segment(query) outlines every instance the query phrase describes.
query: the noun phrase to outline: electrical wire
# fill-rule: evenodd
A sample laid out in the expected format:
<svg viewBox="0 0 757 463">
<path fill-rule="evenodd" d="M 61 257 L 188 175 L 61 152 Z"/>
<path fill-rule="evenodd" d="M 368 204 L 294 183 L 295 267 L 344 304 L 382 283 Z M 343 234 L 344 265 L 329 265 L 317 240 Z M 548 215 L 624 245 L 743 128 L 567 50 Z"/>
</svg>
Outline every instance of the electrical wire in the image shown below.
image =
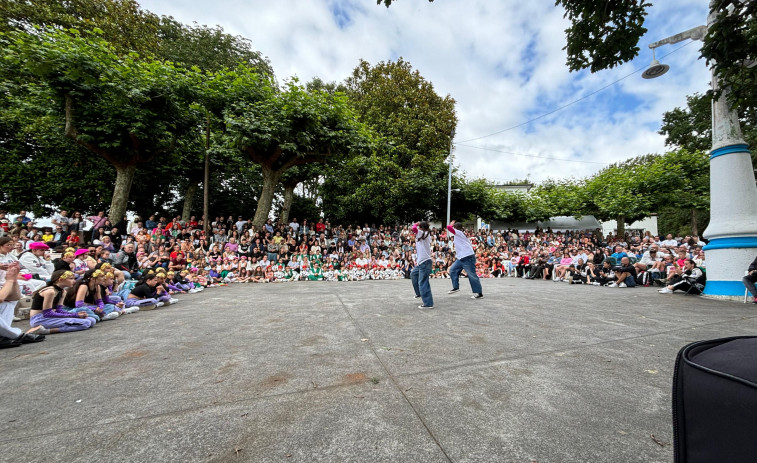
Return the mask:
<svg viewBox="0 0 757 463">
<path fill-rule="evenodd" d="M 486 138 L 518 128 L 550 115 L 584 100 L 612 86 L 633 75 L 646 69 L 646 67 L 639 68 L 615 81 L 600 88 L 582 97 L 572 101 L 566 104 L 527 121 L 501 130 L 490 134 L 453 143 L 456 145 Z M 693 43 L 695 41 L 690 41 L 685 44 L 662 56 L 661 59 L 666 57 Z"/>
<path fill-rule="evenodd" d="M 525 154 L 521 153 L 511 152 L 483 147 L 455 143 L 456 146 L 461 146 L 476 149 L 501 153 L 535 158 L 557 161 L 561 161 L 570 162 L 592 164 L 609 165 L 612 163 L 606 163 L 594 161 L 586 161 L 570 159 L 563 159 L 551 157 Z"/>
</svg>

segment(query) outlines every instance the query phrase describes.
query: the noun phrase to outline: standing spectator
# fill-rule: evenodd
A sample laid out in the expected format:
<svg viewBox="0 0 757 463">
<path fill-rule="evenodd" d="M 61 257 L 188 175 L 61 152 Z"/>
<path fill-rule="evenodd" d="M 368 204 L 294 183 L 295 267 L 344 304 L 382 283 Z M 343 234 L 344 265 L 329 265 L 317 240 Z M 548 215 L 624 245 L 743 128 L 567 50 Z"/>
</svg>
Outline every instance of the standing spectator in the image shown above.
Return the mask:
<svg viewBox="0 0 757 463">
<path fill-rule="evenodd" d="M 293 231 L 293 235 L 296 236 L 298 235 L 298 231 L 300 227 L 299 222 L 298 224 L 297 219 L 295 216 L 289 224 L 289 226 L 292 230 Z"/>
<path fill-rule="evenodd" d="M 93 222 L 92 231 L 93 235 L 96 230 L 97 230 L 101 227 L 105 227 L 105 222 L 107 218 L 104 211 L 99 211 L 97 215 L 88 217 L 90 221 Z M 74 213 L 76 219 L 76 216 L 81 217 L 80 213 Z M 95 238 L 89 237 L 93 240 Z"/>
<path fill-rule="evenodd" d="M 69 225 L 70 219 L 66 210 L 62 210 L 52 218 L 52 222 L 56 227 L 60 227 L 64 233 L 69 231 Z"/>
<path fill-rule="evenodd" d="M 244 217 L 240 215 L 239 217 L 238 215 L 238 219 L 235 225 L 237 229 L 240 234 L 244 232 L 243 231 L 245 224 L 247 224 L 247 221 L 242 218 Z"/>
<path fill-rule="evenodd" d="M 145 228 L 147 229 L 148 233 L 152 233 L 153 229 L 157 227 L 157 223 L 155 219 L 155 215 L 150 215 L 146 221 L 145 222 Z"/>
</svg>

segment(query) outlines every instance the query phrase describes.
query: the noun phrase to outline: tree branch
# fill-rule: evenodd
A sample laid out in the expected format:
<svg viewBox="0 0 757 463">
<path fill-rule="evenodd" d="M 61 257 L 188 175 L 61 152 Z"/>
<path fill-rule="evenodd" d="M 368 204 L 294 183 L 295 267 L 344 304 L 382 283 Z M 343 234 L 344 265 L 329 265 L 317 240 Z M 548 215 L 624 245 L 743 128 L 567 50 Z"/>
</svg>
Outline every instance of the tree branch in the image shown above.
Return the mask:
<svg viewBox="0 0 757 463">
<path fill-rule="evenodd" d="M 114 166 L 122 166 L 123 164 L 114 158 L 105 150 L 95 145 L 80 139 L 78 132 L 74 123 L 74 98 L 70 93 L 66 93 L 65 98 L 65 124 L 64 135 L 86 149 L 102 157 Z"/>
</svg>

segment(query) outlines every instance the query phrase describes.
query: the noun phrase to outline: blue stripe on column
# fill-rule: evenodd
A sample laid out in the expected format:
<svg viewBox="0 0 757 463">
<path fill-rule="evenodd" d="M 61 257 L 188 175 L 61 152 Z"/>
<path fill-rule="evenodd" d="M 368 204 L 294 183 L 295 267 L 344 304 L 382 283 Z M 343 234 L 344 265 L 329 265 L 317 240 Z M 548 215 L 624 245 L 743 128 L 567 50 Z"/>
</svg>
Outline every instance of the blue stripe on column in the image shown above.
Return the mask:
<svg viewBox="0 0 757 463">
<path fill-rule="evenodd" d="M 757 236 L 743 236 L 739 237 L 719 238 L 711 240 L 707 245 L 703 247 L 703 250 L 727 249 L 732 248 L 757 248 Z"/>
<path fill-rule="evenodd" d="M 717 281 L 707 280 L 703 294 L 713 296 L 736 296 L 743 297 L 745 292 L 745 285 L 740 281 Z"/>
<path fill-rule="evenodd" d="M 737 144 L 735 145 L 731 145 L 719 148 L 711 151 L 710 156 L 710 160 L 716 157 L 728 154 L 735 153 L 740 153 L 744 152 L 749 153 L 748 144 Z"/>
</svg>

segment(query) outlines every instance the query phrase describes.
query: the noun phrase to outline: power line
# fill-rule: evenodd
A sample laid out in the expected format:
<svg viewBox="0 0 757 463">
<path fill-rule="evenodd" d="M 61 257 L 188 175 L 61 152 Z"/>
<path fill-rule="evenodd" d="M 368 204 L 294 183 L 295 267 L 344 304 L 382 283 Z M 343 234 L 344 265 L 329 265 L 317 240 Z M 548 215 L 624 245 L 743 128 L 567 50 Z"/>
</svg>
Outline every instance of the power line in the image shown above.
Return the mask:
<svg viewBox="0 0 757 463">
<path fill-rule="evenodd" d="M 572 162 L 579 163 L 595 164 L 606 165 L 610 165 L 610 163 L 606 163 L 593 161 L 586 161 L 569 159 L 565 159 L 543 156 L 526 154 L 499 150 L 471 145 L 466 145 L 459 143 L 455 143 L 456 146 L 461 146 L 476 149 L 514 155 L 521 156 L 543 159 L 558 161 Z"/>
<path fill-rule="evenodd" d="M 555 113 L 570 106 L 586 99 L 610 87 L 635 74 L 646 69 L 646 67 L 637 69 L 623 77 L 592 92 L 544 114 L 538 116 L 525 122 L 512 126 L 490 134 L 478 137 L 460 141 L 459 143 L 464 143 L 490 137 L 513 129 L 518 128 Z M 687 43 L 662 56 L 661 59 L 666 57 L 691 44 L 693 41 Z"/>
</svg>

